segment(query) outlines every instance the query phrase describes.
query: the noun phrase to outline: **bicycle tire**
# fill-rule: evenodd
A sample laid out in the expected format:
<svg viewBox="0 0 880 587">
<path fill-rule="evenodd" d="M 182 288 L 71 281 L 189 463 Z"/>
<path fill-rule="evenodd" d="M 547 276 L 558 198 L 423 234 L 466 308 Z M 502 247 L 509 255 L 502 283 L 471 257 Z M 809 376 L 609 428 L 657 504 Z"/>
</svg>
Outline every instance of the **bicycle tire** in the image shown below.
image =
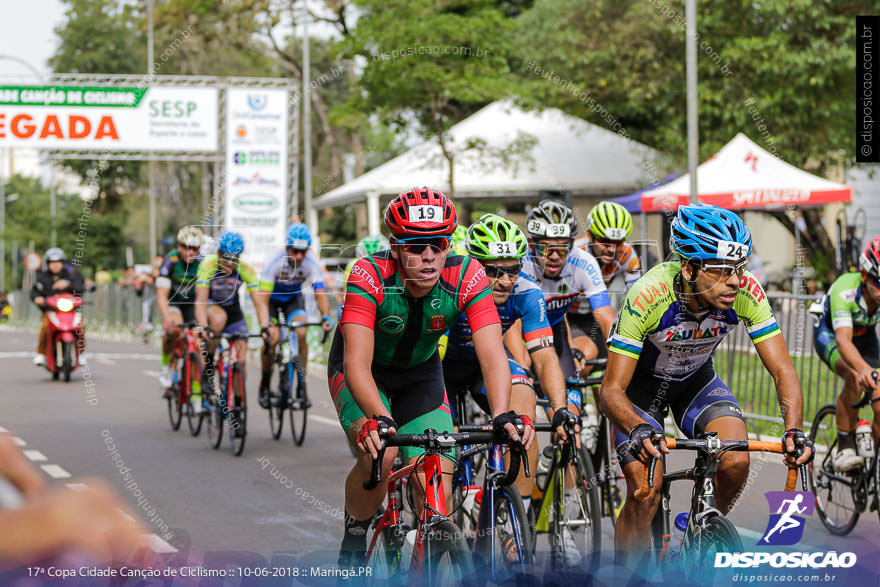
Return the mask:
<svg viewBox="0 0 880 587">
<path fill-rule="evenodd" d="M 216 450 L 222 442 L 224 421 L 222 408 L 219 404 L 218 396 L 215 392 L 208 396 L 207 431 L 208 440 L 211 447 Z"/>
<path fill-rule="evenodd" d="M 194 352 L 190 352 L 181 363 L 180 389 L 184 397 L 181 399 L 186 406 L 186 413 L 188 426 L 191 436 L 198 436 L 201 430 L 205 416 L 204 409 L 195 415 L 191 401 L 193 385 L 197 379 L 201 381 L 201 368 L 198 355 Z"/>
<path fill-rule="evenodd" d="M 816 498 L 816 510 L 822 523 L 832 534 L 840 536 L 848 534 L 855 527 L 860 515 L 855 503 L 852 492 L 852 486 L 833 479 L 830 474 L 834 473 L 832 457 L 837 444 L 836 406 L 829 404 L 819 410 L 813 420 L 810 435 L 817 452 L 815 458 L 808 466 L 809 488 Z M 847 499 L 853 504 L 850 508 L 843 506 Z"/>
<path fill-rule="evenodd" d="M 283 420 L 285 407 L 282 402 L 283 396 L 280 392 L 276 392 L 270 391 L 268 395 L 269 402 L 269 406 L 267 410 L 269 416 L 270 432 L 274 440 L 279 440 L 283 430 Z"/>
<path fill-rule="evenodd" d="M 880 446 L 875 448 L 875 453 L 873 465 L 873 480 L 874 482 L 873 503 L 880 517 Z"/>
<path fill-rule="evenodd" d="M 571 466 L 574 471 L 573 488 L 576 501 L 570 502 L 567 509 L 563 501 L 566 496 L 564 487 L 567 473 L 555 459 L 548 477 L 548 490 L 553 486 L 553 511 L 562 512 L 562 516 L 553 516 L 550 526 L 551 546 L 555 556 L 561 558 L 559 562 L 563 572 L 567 567 L 580 568 L 586 564 L 587 570 L 597 568 L 601 555 L 601 513 L 598 486 L 589 453 L 582 448 L 571 459 Z M 577 526 L 584 526 L 581 544 L 575 544 L 580 559 L 576 561 L 572 553 L 575 564 L 568 563 L 565 530 L 566 526 L 560 522 L 560 518 L 566 518 L 566 509 L 571 512 L 574 507 L 574 516 L 567 520 L 567 524 L 577 523 L 576 529 L 570 535 L 575 541 L 575 532 L 580 533 Z M 565 501 L 570 501 L 571 493 Z"/>
<path fill-rule="evenodd" d="M 496 574 L 490 578 L 494 581 L 503 580 L 508 573 L 525 572 L 534 548 L 534 535 L 519 490 L 514 484 L 510 486 L 495 488 L 493 523 L 491 533 L 482 532 L 475 542 L 474 553 L 484 566 L 496 569 Z M 514 558 L 507 558 L 512 545 L 515 552 Z M 487 499 L 482 503 L 490 503 Z M 513 543 L 508 542 L 512 537 Z"/>
<path fill-rule="evenodd" d="M 458 585 L 470 578 L 474 573 L 472 555 L 461 531 L 450 519 L 442 519 L 433 525 L 427 534 L 424 545 L 425 563 L 420 583 L 424 582 L 429 585 Z"/>
<path fill-rule="evenodd" d="M 229 437 L 231 450 L 235 456 L 240 456 L 243 451 L 246 437 L 247 409 L 243 372 L 240 364 L 233 364 L 230 369 L 230 390 L 229 404 L 227 408 L 227 420 L 229 427 Z"/>
<path fill-rule="evenodd" d="M 304 442 L 306 431 L 308 404 L 308 396 L 307 392 L 305 371 L 300 356 L 295 356 L 291 361 L 291 365 L 289 369 L 289 378 L 291 389 L 291 404 L 289 407 L 289 413 L 291 432 L 293 441 L 297 446 L 301 446 Z"/>
<path fill-rule="evenodd" d="M 403 534 L 399 539 L 395 539 L 395 528 L 386 525 L 381 531 L 374 548 L 365 564 L 371 568 L 370 583 L 379 585 L 398 584 L 404 583 L 408 569 L 401 569 L 401 559 L 403 543 L 405 539 L 406 529 L 404 528 Z"/>
<path fill-rule="evenodd" d="M 72 366 L 72 354 L 71 350 L 72 344 L 68 342 L 62 342 L 62 350 L 63 362 L 62 366 L 63 378 L 64 382 L 69 382 L 71 378 Z"/>
<path fill-rule="evenodd" d="M 171 393 L 171 397 L 166 398 L 167 404 L 167 409 L 170 423 L 172 430 L 177 431 L 179 430 L 181 424 L 183 412 L 183 406 L 180 397 L 182 389 L 179 381 L 173 383 L 169 389 Z"/>
</svg>

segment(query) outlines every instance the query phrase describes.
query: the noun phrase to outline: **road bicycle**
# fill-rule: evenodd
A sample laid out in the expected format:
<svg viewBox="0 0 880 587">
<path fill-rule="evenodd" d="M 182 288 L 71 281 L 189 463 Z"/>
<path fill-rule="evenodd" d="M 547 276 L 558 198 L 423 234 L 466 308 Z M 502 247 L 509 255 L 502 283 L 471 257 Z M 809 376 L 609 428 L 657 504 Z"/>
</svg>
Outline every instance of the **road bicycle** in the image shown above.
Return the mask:
<svg viewBox="0 0 880 587">
<path fill-rule="evenodd" d="M 220 340 L 216 361 L 209 362 L 206 366 L 203 380 L 208 383 L 205 387 L 204 397 L 209 445 L 217 450 L 222 442 L 224 423 L 228 424 L 230 447 L 234 455 L 238 456 L 242 454 L 246 438 L 247 410 L 244 369 L 239 358 L 236 341 L 263 337 L 259 334 L 222 333 L 212 336 Z M 216 373 L 220 389 L 210 383 Z"/>
<path fill-rule="evenodd" d="M 457 445 L 469 445 L 505 443 L 513 453 L 508 470 L 498 484 L 507 485 L 513 483 L 519 473 L 521 463 L 528 469 L 527 455 L 518 442 L 499 438 L 491 431 L 448 433 L 427 429 L 424 434 L 399 434 L 387 438 L 387 427 L 381 427 L 380 434 L 384 441 L 383 447 L 373 461 L 370 478 L 363 483 L 364 489 L 373 490 L 381 481 L 381 466 L 386 446 L 409 446 L 425 448 L 426 453 L 413 464 L 408 464 L 393 471 L 388 478 L 388 498 L 386 510 L 373 522 L 373 534 L 366 553 L 367 563 L 371 568 L 373 581 L 379 584 L 397 581 L 415 584 L 443 585 L 458 584 L 474 575 L 472 554 L 461 531 L 448 516 L 441 470 L 441 454 L 452 454 Z M 423 471 L 426 485 L 422 507 L 415 524 L 411 555 L 408 561 L 404 555 L 409 528 L 402 515 L 404 499 L 403 482 Z"/>
<path fill-rule="evenodd" d="M 201 410 L 196 410 L 191 401 L 194 385 L 198 383 L 200 388 L 201 369 L 199 357 L 201 346 L 197 333 L 193 329 L 197 327 L 197 322 L 191 321 L 180 326 L 183 330 L 183 335 L 173 349 L 173 357 L 176 362 L 176 367 L 172 375 L 172 385 L 166 391 L 168 414 L 172 429 L 176 431 L 180 426 L 183 414 L 186 413 L 188 427 L 192 436 L 196 436 L 200 433 L 204 416 Z"/>
<path fill-rule="evenodd" d="M 654 550 L 661 568 L 668 569 L 677 567 L 693 578 L 698 578 L 703 563 L 711 565 L 717 552 L 742 552 L 743 545 L 736 527 L 716 507 L 715 475 L 720 457 L 728 451 L 760 451 L 783 454 L 782 442 L 739 440 L 723 440 L 714 432 L 709 432 L 697 439 L 665 439 L 669 450 L 692 450 L 697 452 L 694 467 L 666 473 L 665 458 L 661 459 L 664 468 L 660 504 L 652 521 L 651 528 Z M 680 547 L 674 557 L 670 553 L 672 535 L 670 498 L 672 481 L 688 480 L 694 484 L 687 524 Z M 646 467 L 641 486 L 634 493 L 635 499 L 649 499 L 654 491 L 654 476 L 657 459 L 652 457 Z M 797 485 L 798 469 L 789 469 L 786 480 L 785 491 L 793 491 Z M 799 466 L 804 491 L 806 491 L 806 465 Z M 663 434 L 655 433 L 651 440 L 656 446 L 664 438 Z"/>
<path fill-rule="evenodd" d="M 457 455 L 457 465 L 453 475 L 453 518 L 471 545 L 471 550 L 478 568 L 487 570 L 490 578 L 497 583 L 514 573 L 525 573 L 531 561 L 531 554 L 534 550 L 534 536 L 523 503 L 521 494 L 515 484 L 510 484 L 504 458 L 504 445 L 496 443 L 491 445 L 463 446 L 461 454 Z M 474 470 L 472 463 L 475 456 L 480 456 L 485 468 L 482 487 L 474 486 Z M 459 432 L 491 431 L 491 424 L 479 425 L 459 425 Z M 525 475 L 531 475 L 526 466 Z"/>
<path fill-rule="evenodd" d="M 836 404 L 828 404 L 819 409 L 811 425 L 810 438 L 815 445 L 816 457 L 809 467 L 810 491 L 816 495 L 816 508 L 821 521 L 832 534 L 845 535 L 852 531 L 862 513 L 869 507 L 871 511 L 880 511 L 878 504 L 878 493 L 880 486 L 880 446 L 875 450 L 872 456 L 864 459 L 857 469 L 838 473 L 834 469 L 833 458 L 836 453 L 838 438 Z M 872 399 L 869 391 L 863 395 L 861 400 L 851 405 L 858 410 L 880 400 L 880 398 Z"/>
<path fill-rule="evenodd" d="M 295 329 L 301 327 L 321 326 L 323 322 L 300 322 L 289 320 L 282 312 L 280 325 L 281 331 L 280 341 L 276 347 L 274 361 L 277 366 L 279 375 L 279 388 L 269 391 L 269 406 L 267 410 L 269 414 L 270 429 L 273 439 L 278 440 L 281 436 L 283 428 L 284 410 L 288 410 L 292 437 L 295 444 L 301 447 L 305 437 L 308 410 L 311 405 L 307 391 L 307 381 L 305 367 L 299 352 L 299 344 Z M 326 341 L 329 331 L 323 334 L 322 344 Z"/>
</svg>

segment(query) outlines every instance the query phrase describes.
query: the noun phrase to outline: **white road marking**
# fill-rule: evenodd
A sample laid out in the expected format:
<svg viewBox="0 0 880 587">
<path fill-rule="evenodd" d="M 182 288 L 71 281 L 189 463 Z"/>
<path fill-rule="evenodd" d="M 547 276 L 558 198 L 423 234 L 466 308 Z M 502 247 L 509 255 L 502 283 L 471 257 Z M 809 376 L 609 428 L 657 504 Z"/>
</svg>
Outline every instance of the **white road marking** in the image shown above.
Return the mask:
<svg viewBox="0 0 880 587">
<path fill-rule="evenodd" d="M 98 357 L 95 360 L 100 363 L 107 365 L 115 365 L 116 361 L 112 359 L 110 359 Z"/>
<path fill-rule="evenodd" d="M 309 415 L 308 418 L 316 422 L 325 424 L 333 426 L 338 426 L 340 425 L 338 420 L 336 420 L 318 415 Z"/>
<path fill-rule="evenodd" d="M 134 518 L 128 514 L 123 510 L 117 507 L 116 510 L 128 521 L 134 522 L 136 518 Z"/>
<path fill-rule="evenodd" d="M 65 484 L 67 488 L 74 490 L 82 490 L 88 488 L 87 484 L 83 483 L 69 483 Z"/>
<path fill-rule="evenodd" d="M 64 469 L 58 465 L 51 464 L 49 465 L 41 465 L 41 469 L 47 474 L 54 479 L 70 478 L 71 474 Z"/>
<path fill-rule="evenodd" d="M 150 377 L 151 377 L 155 378 L 159 376 L 159 372 L 158 371 L 150 370 L 143 370 L 142 373 Z"/>
<path fill-rule="evenodd" d="M 27 445 L 26 441 L 25 441 L 21 438 L 17 436 L 15 436 L 11 438 L 13 442 L 16 446 L 23 447 Z"/>
<path fill-rule="evenodd" d="M 160 359 L 160 354 L 136 353 L 120 353 L 98 352 L 89 352 L 87 356 L 91 359 L 106 359 L 111 360 L 115 359 L 130 360 L 156 360 Z M 0 354 L 0 359 L 9 358 L 32 358 L 34 353 L 27 351 L 2 351 Z"/>
<path fill-rule="evenodd" d="M 179 550 L 172 546 L 155 534 L 148 534 L 146 537 L 151 549 L 157 554 L 176 553 Z"/>
<path fill-rule="evenodd" d="M 2 426 L 0 426 L 0 433 L 4 433 L 8 432 L 8 430 Z"/>
<path fill-rule="evenodd" d="M 48 460 L 46 456 L 42 452 L 38 450 L 24 450 L 23 453 L 28 459 L 35 462 Z"/>
</svg>

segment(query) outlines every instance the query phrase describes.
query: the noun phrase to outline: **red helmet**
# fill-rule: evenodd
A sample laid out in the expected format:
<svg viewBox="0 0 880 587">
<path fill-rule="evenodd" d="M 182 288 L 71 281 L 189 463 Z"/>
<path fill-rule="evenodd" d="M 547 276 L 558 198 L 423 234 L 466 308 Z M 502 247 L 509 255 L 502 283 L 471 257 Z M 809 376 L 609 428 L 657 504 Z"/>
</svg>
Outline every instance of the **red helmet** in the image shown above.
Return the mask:
<svg viewBox="0 0 880 587">
<path fill-rule="evenodd" d="M 874 237 L 865 247 L 860 258 L 860 269 L 876 277 L 880 277 L 880 237 Z"/>
<path fill-rule="evenodd" d="M 385 211 L 384 218 L 387 226 L 392 234 L 397 237 L 438 236 L 450 236 L 454 231 L 458 222 L 456 210 L 451 200 L 443 193 L 424 187 L 411 190 L 400 194 L 390 202 Z"/>
</svg>

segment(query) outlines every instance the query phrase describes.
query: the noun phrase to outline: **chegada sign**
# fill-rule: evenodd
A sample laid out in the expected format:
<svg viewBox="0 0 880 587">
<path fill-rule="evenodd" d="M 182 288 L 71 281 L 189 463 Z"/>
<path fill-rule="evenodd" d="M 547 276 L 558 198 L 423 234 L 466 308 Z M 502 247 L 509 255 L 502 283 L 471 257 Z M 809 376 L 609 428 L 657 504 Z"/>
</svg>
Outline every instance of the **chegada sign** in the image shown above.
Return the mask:
<svg viewBox="0 0 880 587">
<path fill-rule="evenodd" d="M 217 88 L 187 87 L 98 87 L 57 85 L 35 86 L 5 86 L 0 86 L 0 146 L 8 147 L 25 146 L 37 148 L 82 150 L 213 151 L 218 150 L 217 129 Z"/>
</svg>

